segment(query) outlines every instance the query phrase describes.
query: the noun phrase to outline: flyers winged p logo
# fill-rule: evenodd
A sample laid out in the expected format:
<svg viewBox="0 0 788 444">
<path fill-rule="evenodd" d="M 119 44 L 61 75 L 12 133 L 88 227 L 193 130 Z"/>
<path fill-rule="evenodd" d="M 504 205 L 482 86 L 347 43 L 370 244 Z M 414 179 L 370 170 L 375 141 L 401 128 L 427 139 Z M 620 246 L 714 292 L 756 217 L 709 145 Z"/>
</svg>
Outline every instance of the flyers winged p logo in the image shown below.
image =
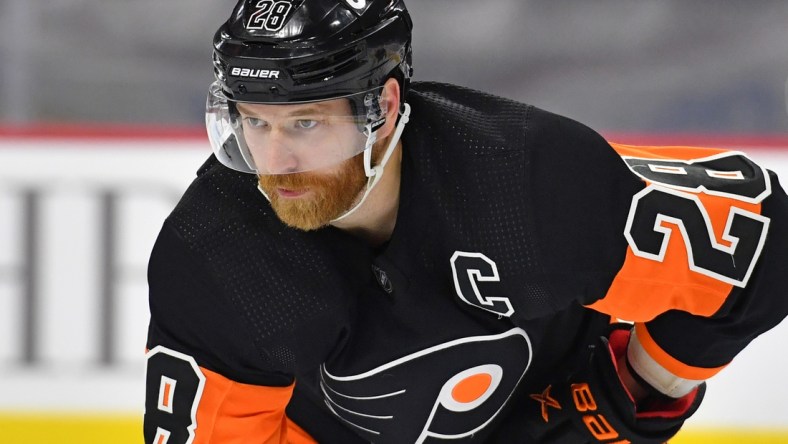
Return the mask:
<svg viewBox="0 0 788 444">
<path fill-rule="evenodd" d="M 463 338 L 428 348 L 359 374 L 346 376 L 333 374 L 325 365 L 321 368 L 321 385 L 327 405 L 337 416 L 363 436 L 377 443 L 410 442 L 421 443 L 428 439 L 457 439 L 477 433 L 488 425 L 502 409 L 530 366 L 532 355 L 532 348 L 529 337 L 522 329 L 515 328 L 501 334 Z"/>
</svg>

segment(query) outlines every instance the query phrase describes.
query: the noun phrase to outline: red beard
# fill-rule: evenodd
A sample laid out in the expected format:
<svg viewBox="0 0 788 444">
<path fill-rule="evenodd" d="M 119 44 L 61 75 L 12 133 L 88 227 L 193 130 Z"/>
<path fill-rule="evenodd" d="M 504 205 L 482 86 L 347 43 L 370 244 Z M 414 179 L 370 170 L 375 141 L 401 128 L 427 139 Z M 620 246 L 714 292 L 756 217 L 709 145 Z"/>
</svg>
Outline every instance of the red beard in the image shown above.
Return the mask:
<svg viewBox="0 0 788 444">
<path fill-rule="evenodd" d="M 356 201 L 367 182 L 363 162 L 363 155 L 359 155 L 342 162 L 335 173 L 323 174 L 307 172 L 279 175 L 267 175 L 259 177 L 259 184 L 268 196 L 273 209 L 279 218 L 288 226 L 306 231 L 320 229 L 349 210 Z M 309 191 L 304 196 L 291 198 L 282 197 L 277 190 L 278 188 L 295 191 Z"/>
</svg>

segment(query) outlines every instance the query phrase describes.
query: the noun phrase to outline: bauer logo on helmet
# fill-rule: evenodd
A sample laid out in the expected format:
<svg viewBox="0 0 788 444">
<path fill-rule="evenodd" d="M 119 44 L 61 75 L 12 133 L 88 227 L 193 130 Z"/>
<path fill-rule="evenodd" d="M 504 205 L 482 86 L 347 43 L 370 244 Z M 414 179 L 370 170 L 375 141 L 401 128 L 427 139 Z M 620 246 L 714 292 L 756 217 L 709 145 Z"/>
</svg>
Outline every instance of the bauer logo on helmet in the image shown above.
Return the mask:
<svg viewBox="0 0 788 444">
<path fill-rule="evenodd" d="M 230 75 L 236 77 L 250 78 L 271 79 L 279 79 L 280 70 L 253 69 L 249 68 L 232 67 L 230 70 Z"/>
</svg>

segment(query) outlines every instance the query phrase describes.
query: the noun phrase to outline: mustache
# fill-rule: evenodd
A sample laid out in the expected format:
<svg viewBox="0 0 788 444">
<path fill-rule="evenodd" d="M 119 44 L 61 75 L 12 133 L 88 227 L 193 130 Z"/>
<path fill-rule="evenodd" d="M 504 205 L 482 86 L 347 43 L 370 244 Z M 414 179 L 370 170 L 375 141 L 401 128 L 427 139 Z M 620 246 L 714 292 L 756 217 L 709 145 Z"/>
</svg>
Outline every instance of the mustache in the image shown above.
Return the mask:
<svg viewBox="0 0 788 444">
<path fill-rule="evenodd" d="M 315 174 L 304 172 L 299 173 L 295 173 L 279 175 L 271 175 L 259 176 L 258 180 L 261 185 L 267 187 L 271 187 L 291 189 L 298 189 L 318 186 L 322 184 L 321 177 Z"/>
<path fill-rule="evenodd" d="M 277 188 L 294 189 L 326 187 L 330 183 L 346 180 L 350 177 L 357 175 L 364 175 L 363 157 L 358 155 L 346 160 L 340 167 L 339 171 L 332 174 L 323 174 L 310 171 L 277 175 L 264 175 L 258 176 L 259 184 L 264 188 L 272 189 Z M 373 162 L 376 162 L 375 158 L 378 157 L 373 152 Z"/>
</svg>

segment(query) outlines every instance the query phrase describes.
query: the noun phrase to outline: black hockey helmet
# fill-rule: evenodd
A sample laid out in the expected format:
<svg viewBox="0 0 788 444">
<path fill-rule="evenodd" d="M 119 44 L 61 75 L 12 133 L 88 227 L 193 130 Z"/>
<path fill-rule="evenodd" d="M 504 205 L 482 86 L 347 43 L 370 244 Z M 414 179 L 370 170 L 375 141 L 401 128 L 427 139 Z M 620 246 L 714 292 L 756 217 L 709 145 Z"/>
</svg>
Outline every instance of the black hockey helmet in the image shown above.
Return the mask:
<svg viewBox="0 0 788 444">
<path fill-rule="evenodd" d="M 374 133 L 385 121 L 385 110 L 379 105 L 382 86 L 389 77 L 399 80 L 402 105 L 411 75 L 411 19 L 402 0 L 239 0 L 231 16 L 216 32 L 213 42 L 213 61 L 216 80 L 210 87 L 206 112 L 206 124 L 214 153 L 223 164 L 238 171 L 261 174 L 277 174 L 254 162 L 240 122 L 237 103 L 279 104 L 294 104 L 348 98 L 352 109 L 350 113 L 364 139 L 332 160 L 323 155 L 322 164 L 304 164 L 299 171 L 317 167 L 370 149 L 376 139 Z M 367 174 L 372 175 L 372 165 L 367 165 Z"/>
<path fill-rule="evenodd" d="M 215 76 L 228 100 L 261 103 L 286 103 L 315 101 L 346 96 L 379 87 L 391 76 L 397 76 L 404 94 L 411 72 L 411 19 L 402 0 L 240 0 L 234 9 L 231 18 L 215 33 L 213 58 Z"/>
</svg>

